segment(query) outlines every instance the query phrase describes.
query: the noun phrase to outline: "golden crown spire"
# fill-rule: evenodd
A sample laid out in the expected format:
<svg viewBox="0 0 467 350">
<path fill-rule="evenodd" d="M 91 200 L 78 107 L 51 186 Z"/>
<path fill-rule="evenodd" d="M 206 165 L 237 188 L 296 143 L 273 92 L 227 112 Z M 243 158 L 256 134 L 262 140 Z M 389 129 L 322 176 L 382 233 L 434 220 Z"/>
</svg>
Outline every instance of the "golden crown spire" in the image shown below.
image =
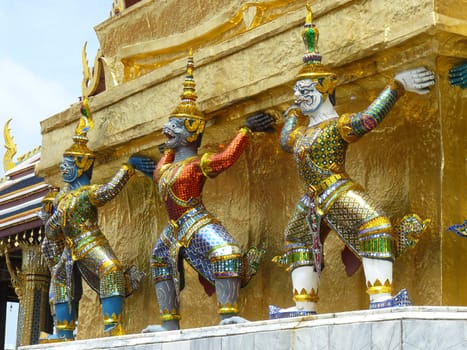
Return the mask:
<svg viewBox="0 0 467 350">
<path fill-rule="evenodd" d="M 88 170 L 92 165 L 96 155 L 87 147 L 88 138 L 87 133 L 94 127 L 94 123 L 89 105 L 88 96 L 87 97 L 85 86 L 82 84 L 82 92 L 83 94 L 80 109 L 81 115 L 74 133 L 73 140 L 73 145 L 64 152 L 64 156 L 71 156 L 75 158 L 75 162 L 78 168 L 78 176 L 80 176 L 83 172 Z M 85 60 L 83 60 L 83 75 L 86 76 Z"/>
<path fill-rule="evenodd" d="M 312 14 L 311 4 L 308 2 L 307 1 L 306 7 L 307 11 L 306 20 L 305 24 L 309 24 L 311 25 L 313 21 L 313 12 Z"/>
<path fill-rule="evenodd" d="M 194 134 L 186 139 L 190 142 L 195 141 L 204 130 L 206 119 L 204 115 L 198 107 L 196 103 L 197 97 L 196 91 L 195 89 L 196 85 L 193 74 L 194 66 L 193 54 L 192 49 L 190 49 L 187 64 L 187 69 L 184 83 L 183 84 L 183 91 L 181 97 L 181 101 L 177 107 L 173 111 L 168 118 L 184 118 L 185 120 L 184 124 L 187 130 Z"/>
<path fill-rule="evenodd" d="M 322 57 L 319 53 L 318 46 L 319 34 L 319 30 L 313 22 L 313 15 L 310 3 L 306 4 L 307 13 L 302 35 L 303 41 L 305 45 L 306 52 L 303 56 L 303 61 L 304 65 L 296 76 L 297 80 L 310 79 L 318 82 L 317 87 L 318 90 L 323 93 L 332 93 L 337 85 L 337 80 L 335 74 L 332 72 L 325 66 L 321 63 Z"/>
<path fill-rule="evenodd" d="M 183 85 L 183 91 L 181 97 L 181 101 L 171 114 L 170 117 L 183 118 L 197 119 L 205 121 L 204 115 L 199 109 L 196 103 L 197 97 L 196 91 L 195 89 L 196 85 L 193 74 L 194 69 L 194 65 L 193 54 L 192 49 L 190 49 L 187 64 L 187 68 L 185 78 Z"/>
</svg>

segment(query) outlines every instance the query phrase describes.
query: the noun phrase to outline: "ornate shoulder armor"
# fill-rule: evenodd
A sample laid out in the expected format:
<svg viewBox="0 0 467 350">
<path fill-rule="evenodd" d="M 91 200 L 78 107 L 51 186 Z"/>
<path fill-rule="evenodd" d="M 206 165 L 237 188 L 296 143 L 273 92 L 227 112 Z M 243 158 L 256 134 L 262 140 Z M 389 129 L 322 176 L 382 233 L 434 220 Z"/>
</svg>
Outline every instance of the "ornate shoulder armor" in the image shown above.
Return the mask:
<svg viewBox="0 0 467 350">
<path fill-rule="evenodd" d="M 340 116 L 337 123 L 337 128 L 341 136 L 346 142 L 351 143 L 356 141 L 361 137 L 357 135 L 353 132 L 353 131 L 351 123 L 352 117 L 356 114 L 354 114 L 347 113 Z"/>
</svg>

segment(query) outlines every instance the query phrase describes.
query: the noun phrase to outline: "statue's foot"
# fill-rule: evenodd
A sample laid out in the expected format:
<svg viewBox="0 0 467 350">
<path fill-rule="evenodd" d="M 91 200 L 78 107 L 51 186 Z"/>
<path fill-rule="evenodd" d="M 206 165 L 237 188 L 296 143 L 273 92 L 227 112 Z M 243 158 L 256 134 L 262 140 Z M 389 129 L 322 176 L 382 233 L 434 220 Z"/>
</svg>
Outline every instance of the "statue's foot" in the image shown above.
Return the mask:
<svg viewBox="0 0 467 350">
<path fill-rule="evenodd" d="M 72 341 L 75 339 L 72 337 L 67 337 L 64 335 L 59 336 L 58 334 L 49 334 L 45 332 L 41 332 L 39 340 L 39 344 L 53 343 L 58 342 Z"/>
<path fill-rule="evenodd" d="M 226 318 L 222 320 L 221 319 L 220 325 L 224 325 L 237 324 L 251 322 L 246 319 L 242 317 L 238 316 L 233 316 L 231 317 Z"/>
<path fill-rule="evenodd" d="M 120 324 L 108 325 L 104 326 L 104 334 L 108 336 L 118 336 L 125 335 L 126 333 L 122 325 L 119 323 Z"/>
<path fill-rule="evenodd" d="M 316 314 L 316 311 L 312 310 L 306 310 L 295 307 L 285 308 L 287 309 L 282 309 L 274 305 L 269 305 L 269 319 L 276 319 L 294 317 L 300 317 L 314 315 Z"/>
<path fill-rule="evenodd" d="M 407 290 L 405 288 L 401 290 L 396 294 L 396 295 L 391 298 L 390 299 L 378 302 L 370 302 L 370 309 L 379 309 L 397 307 L 402 307 L 409 306 L 413 305 L 408 294 Z"/>
<path fill-rule="evenodd" d="M 149 325 L 140 332 L 144 333 L 163 332 L 175 330 L 177 330 L 180 328 L 174 328 L 172 329 L 168 327 L 161 325 Z"/>
</svg>

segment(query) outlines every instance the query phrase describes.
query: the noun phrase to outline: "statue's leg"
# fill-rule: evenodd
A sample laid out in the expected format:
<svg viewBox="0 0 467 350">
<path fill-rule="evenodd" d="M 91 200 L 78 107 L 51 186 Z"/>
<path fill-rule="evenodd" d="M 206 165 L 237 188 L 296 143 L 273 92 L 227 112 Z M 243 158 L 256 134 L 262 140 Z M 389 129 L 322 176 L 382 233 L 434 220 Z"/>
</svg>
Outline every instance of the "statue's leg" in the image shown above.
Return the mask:
<svg viewBox="0 0 467 350">
<path fill-rule="evenodd" d="M 388 300 L 392 297 L 392 267 L 393 263 L 390 261 L 379 259 L 372 259 L 363 257 L 362 261 L 365 277 L 367 289 L 367 293 L 369 294 L 370 304 L 376 302 L 380 302 Z"/>
<path fill-rule="evenodd" d="M 293 298 L 296 306 L 283 309 L 273 305 L 270 306 L 270 318 L 283 318 L 309 315 L 316 313 L 316 305 L 318 301 L 318 291 L 320 279 L 320 275 L 315 266 L 313 250 L 313 231 L 318 238 L 319 236 L 319 227 L 316 226 L 312 228 L 310 224 L 310 219 L 314 214 L 311 209 L 312 205 L 308 196 L 304 196 L 297 205 L 295 210 L 290 219 L 285 230 L 285 255 L 277 257 L 272 260 L 285 267 L 291 272 Z"/>
<path fill-rule="evenodd" d="M 241 250 L 236 242 L 221 224 L 208 224 L 198 230 L 191 240 L 189 245 L 185 252 L 186 261 L 198 271 L 205 279 L 214 284 L 216 292 L 218 304 L 218 311 L 222 323 L 235 323 L 246 322 L 246 320 L 237 316 L 239 312 L 238 307 L 238 300 L 241 282 L 242 262 L 242 254 Z"/>
<path fill-rule="evenodd" d="M 100 278 L 100 295 L 102 307 L 104 331 L 105 334 L 112 336 L 124 335 L 125 331 L 123 327 L 122 320 L 123 303 L 125 292 L 125 280 L 124 273 L 118 261 L 114 261 L 115 265 L 105 272 Z"/>
<path fill-rule="evenodd" d="M 309 313 L 316 313 L 316 305 L 318 301 L 318 290 L 320 278 L 314 266 L 301 266 L 292 270 L 291 274 L 293 289 L 293 299 L 295 303 L 297 311 L 305 311 Z"/>
<path fill-rule="evenodd" d="M 53 299 L 54 319 L 54 326 L 55 330 L 53 335 L 49 335 L 46 339 L 41 339 L 40 343 L 74 340 L 74 331 L 76 326 L 78 306 L 78 301 L 81 294 L 75 293 L 74 298 L 68 294 L 67 281 L 65 266 L 63 265 L 57 268 L 52 275 L 52 280 L 50 293 L 54 295 L 50 297 Z M 77 274 L 77 270 L 74 270 L 71 280 L 71 290 L 75 290 L 76 278 L 80 278 Z"/>
<path fill-rule="evenodd" d="M 369 197 L 361 189 L 355 188 L 340 194 L 329 209 L 324 218 L 327 224 L 334 229 L 351 250 L 360 256 L 362 260 L 366 281 L 367 292 L 370 297 L 370 308 L 377 308 L 395 306 L 401 306 L 410 304 L 406 290 L 392 298 L 392 283 L 393 263 L 395 255 L 395 240 L 393 228 L 388 217 L 381 214 Z"/>
<path fill-rule="evenodd" d="M 180 309 L 178 299 L 176 296 L 175 286 L 172 278 L 164 280 L 159 280 L 155 285 L 155 289 L 160 312 L 161 316 L 163 330 L 177 330 L 181 328 L 179 323 L 181 318 L 179 310 Z"/>
<path fill-rule="evenodd" d="M 125 331 L 122 324 L 122 315 L 123 301 L 124 297 L 119 295 L 111 296 L 101 297 L 102 310 L 103 318 L 104 330 L 104 334 L 111 336 L 115 336 L 124 335 Z"/>
<path fill-rule="evenodd" d="M 221 320 L 221 324 L 226 323 L 238 323 L 243 322 L 243 320 L 234 318 L 239 315 L 238 302 L 241 281 L 239 277 L 231 277 L 229 278 L 215 278 L 215 286 L 218 305 L 218 312 L 220 316 Z M 231 318 L 232 322 L 227 321 Z"/>
<path fill-rule="evenodd" d="M 61 303 L 54 303 L 55 313 L 55 322 L 56 334 L 49 337 L 49 340 L 74 340 L 74 331 L 76 326 L 77 314 L 77 302 L 73 300 L 73 301 Z"/>
<path fill-rule="evenodd" d="M 180 329 L 180 310 L 179 299 L 177 296 L 176 287 L 174 282 L 173 269 L 170 258 L 170 242 L 165 239 L 166 235 L 163 233 L 160 238 L 155 244 L 150 262 L 151 266 L 152 276 L 161 317 L 161 325 L 148 325 L 143 331 L 143 333 L 173 330 L 177 330 Z"/>
<path fill-rule="evenodd" d="M 102 307 L 104 334 L 112 336 L 125 335 L 125 333 L 122 322 L 122 318 L 123 302 L 125 294 L 125 278 L 123 269 L 115 254 L 106 240 L 102 239 L 99 246 L 94 247 L 81 259 L 77 263 L 81 272 L 83 277 L 92 287 L 97 289 L 101 300 Z M 98 281 L 98 286 L 94 286 L 96 278 Z"/>
<path fill-rule="evenodd" d="M 375 309 L 399 306 L 408 306 L 412 304 L 409 297 L 406 289 L 403 289 L 394 296 L 392 284 L 393 278 L 393 263 L 395 252 L 395 239 L 392 226 L 389 219 L 384 216 L 378 216 L 366 222 L 358 228 L 358 235 L 360 242 L 360 253 L 362 260 L 366 280 L 367 292 L 370 298 L 370 308 Z"/>
</svg>

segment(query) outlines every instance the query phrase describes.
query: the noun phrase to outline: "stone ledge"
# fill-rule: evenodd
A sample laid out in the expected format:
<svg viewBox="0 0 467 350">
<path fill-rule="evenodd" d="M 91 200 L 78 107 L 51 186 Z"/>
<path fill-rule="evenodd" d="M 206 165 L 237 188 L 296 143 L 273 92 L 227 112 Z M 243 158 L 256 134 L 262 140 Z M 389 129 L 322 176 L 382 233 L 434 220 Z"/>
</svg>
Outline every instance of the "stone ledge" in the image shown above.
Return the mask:
<svg viewBox="0 0 467 350">
<path fill-rule="evenodd" d="M 335 349 L 464 349 L 467 345 L 467 307 L 427 307 L 417 307 L 397 308 L 390 310 L 368 310 L 318 315 L 311 317 L 278 320 L 258 321 L 240 325 L 218 326 L 148 334 L 136 334 L 117 337 L 82 340 L 72 342 L 19 347 L 23 350 L 34 349 L 72 349 L 76 350 L 93 349 L 105 349 L 168 350 L 201 349 L 205 350 L 262 349 L 272 350 L 292 349 L 296 350 Z"/>
</svg>

